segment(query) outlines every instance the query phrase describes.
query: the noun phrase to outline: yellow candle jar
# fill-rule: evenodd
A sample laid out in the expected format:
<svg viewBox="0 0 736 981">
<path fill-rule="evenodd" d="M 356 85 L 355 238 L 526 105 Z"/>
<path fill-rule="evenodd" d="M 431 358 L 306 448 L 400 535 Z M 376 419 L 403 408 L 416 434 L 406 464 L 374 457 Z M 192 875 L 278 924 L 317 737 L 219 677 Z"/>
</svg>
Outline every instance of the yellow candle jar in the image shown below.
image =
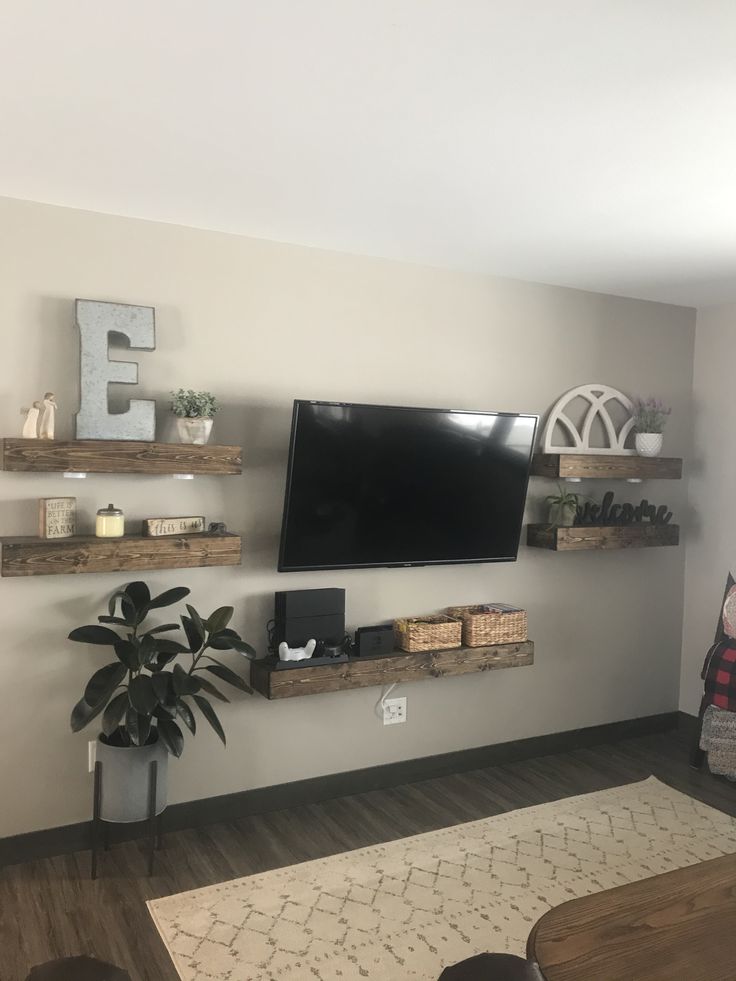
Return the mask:
<svg viewBox="0 0 736 981">
<path fill-rule="evenodd" d="M 123 511 L 114 507 L 113 504 L 109 504 L 107 508 L 99 509 L 96 516 L 96 537 L 111 538 L 123 537 L 124 533 L 124 515 Z"/>
</svg>

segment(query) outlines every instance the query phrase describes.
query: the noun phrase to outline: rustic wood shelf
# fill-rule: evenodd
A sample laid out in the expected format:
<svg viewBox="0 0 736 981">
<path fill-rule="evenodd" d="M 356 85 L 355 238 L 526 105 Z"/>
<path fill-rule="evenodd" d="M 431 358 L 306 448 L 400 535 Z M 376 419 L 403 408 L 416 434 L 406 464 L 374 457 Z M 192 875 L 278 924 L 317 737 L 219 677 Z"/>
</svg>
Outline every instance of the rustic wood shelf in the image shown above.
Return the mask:
<svg viewBox="0 0 736 981">
<path fill-rule="evenodd" d="M 679 526 L 670 524 L 664 525 L 642 524 L 629 525 L 556 527 L 543 524 L 530 524 L 527 530 L 527 546 L 558 551 L 573 551 L 590 549 L 599 550 L 615 550 L 661 546 L 675 546 L 679 544 Z"/>
<path fill-rule="evenodd" d="M 386 656 L 353 658 L 330 665 L 307 666 L 290 669 L 275 670 L 271 659 L 258 660 L 251 663 L 251 685 L 268 699 L 279 699 L 434 678 L 462 675 L 497 669 L 531 665 L 534 660 L 534 645 L 532 641 L 475 648 L 464 647 L 441 651 L 416 653 L 397 653 Z"/>
<path fill-rule="evenodd" d="M 77 440 L 67 441 L 12 438 L 0 439 L 0 469 L 17 472 L 53 472 L 170 475 L 174 474 L 225 475 L 242 473 L 242 449 L 237 446 L 203 445 L 119 440 Z"/>
<path fill-rule="evenodd" d="M 683 462 L 681 458 L 659 457 L 643 457 L 636 455 L 558 454 L 537 454 L 532 457 L 531 475 L 553 478 L 642 480 L 647 479 L 681 479 Z"/>
<path fill-rule="evenodd" d="M 2 552 L 0 556 L 0 574 L 4 577 L 22 577 L 61 574 L 97 573 L 239 565 L 241 560 L 241 536 L 233 534 L 209 534 L 205 533 L 165 537 L 148 537 L 133 535 L 115 539 L 86 536 L 49 540 L 33 537 L 1 538 Z"/>
</svg>

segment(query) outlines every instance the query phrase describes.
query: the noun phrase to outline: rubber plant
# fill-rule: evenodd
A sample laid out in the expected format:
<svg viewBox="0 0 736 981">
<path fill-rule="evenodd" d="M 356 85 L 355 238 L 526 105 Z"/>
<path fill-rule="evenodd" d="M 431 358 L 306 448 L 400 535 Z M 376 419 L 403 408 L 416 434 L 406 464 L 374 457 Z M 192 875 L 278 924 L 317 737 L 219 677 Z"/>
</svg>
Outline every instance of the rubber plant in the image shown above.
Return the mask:
<svg viewBox="0 0 736 981">
<path fill-rule="evenodd" d="M 194 735 L 197 727 L 195 709 L 201 713 L 224 744 L 226 740 L 223 728 L 210 700 L 230 701 L 214 682 L 222 682 L 250 695 L 253 691 L 240 675 L 224 664 L 215 655 L 225 651 L 235 651 L 251 659 L 255 657 L 255 650 L 228 626 L 234 612 L 232 607 L 222 606 L 205 619 L 188 603 L 179 623 L 145 625 L 150 613 L 180 603 L 191 591 L 185 587 L 175 587 L 153 597 L 146 583 L 138 581 L 114 592 L 109 601 L 107 614 L 98 617 L 99 623 L 78 627 L 69 634 L 69 640 L 113 648 L 115 659 L 93 674 L 71 715 L 71 730 L 80 731 L 102 713 L 102 730 L 109 745 L 123 747 L 144 745 L 151 740 L 154 729 L 170 753 L 180 757 L 184 747 L 184 736 L 177 719 Z M 165 635 L 182 629 L 186 643 Z"/>
</svg>

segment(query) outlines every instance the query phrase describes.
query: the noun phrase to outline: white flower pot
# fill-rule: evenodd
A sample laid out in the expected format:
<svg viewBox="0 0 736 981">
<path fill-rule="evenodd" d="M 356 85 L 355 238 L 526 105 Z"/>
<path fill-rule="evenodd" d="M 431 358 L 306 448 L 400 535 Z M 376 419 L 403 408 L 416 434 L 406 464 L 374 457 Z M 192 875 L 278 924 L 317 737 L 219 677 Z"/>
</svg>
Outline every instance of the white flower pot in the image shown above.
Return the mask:
<svg viewBox="0 0 736 981">
<path fill-rule="evenodd" d="M 150 776 L 150 765 L 152 761 L 157 761 L 156 815 L 160 814 L 167 805 L 167 783 L 168 751 L 156 734 L 155 741 L 140 747 L 117 747 L 108 745 L 102 736 L 97 739 L 96 758 L 102 765 L 102 783 L 101 816 L 103 820 L 118 823 L 128 823 L 148 819 Z"/>
<path fill-rule="evenodd" d="M 213 418 L 198 417 L 200 418 L 181 417 L 177 417 L 176 421 L 179 438 L 182 443 L 186 443 L 198 445 L 203 445 L 208 442 L 212 430 L 213 422 Z"/>
<path fill-rule="evenodd" d="M 638 455 L 646 457 L 654 457 L 659 456 L 662 450 L 663 442 L 663 433 L 635 433 L 635 448 Z"/>
</svg>

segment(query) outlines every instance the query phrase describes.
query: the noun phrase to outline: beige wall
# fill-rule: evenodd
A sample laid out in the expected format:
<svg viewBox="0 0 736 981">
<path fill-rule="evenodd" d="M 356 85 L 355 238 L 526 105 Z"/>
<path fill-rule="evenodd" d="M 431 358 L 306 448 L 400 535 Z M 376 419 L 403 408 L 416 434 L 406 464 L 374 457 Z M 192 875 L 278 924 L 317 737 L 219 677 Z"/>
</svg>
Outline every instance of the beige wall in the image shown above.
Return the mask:
<svg viewBox="0 0 736 981">
<path fill-rule="evenodd" d="M 736 428 L 736 400 L 734 396 L 734 367 L 736 363 L 736 305 L 699 309 L 697 319 L 694 376 L 694 435 L 689 490 L 692 528 L 688 538 L 680 706 L 683 711 L 697 713 L 702 692 L 700 673 L 705 654 L 712 641 L 726 578 L 729 571 L 736 573 L 736 523 L 735 519 L 736 459 L 733 449 Z"/>
<path fill-rule="evenodd" d="M 631 393 L 657 393 L 675 406 L 666 451 L 687 455 L 694 317 L 688 309 L 294 247 L 178 227 L 0 199 L 0 412 L 4 432 L 19 433 L 19 408 L 48 388 L 59 393 L 62 436 L 68 436 L 77 399 L 78 343 L 72 315 L 75 296 L 154 305 L 157 312 L 157 352 L 139 355 L 142 394 L 164 399 L 172 386 L 212 388 L 225 403 L 214 438 L 243 444 L 246 464 L 243 477 L 177 482 L 169 478 L 97 476 L 73 484 L 56 475 L 0 474 L 0 533 L 34 533 L 36 497 L 74 493 L 88 522 L 96 507 L 114 500 L 133 519 L 160 514 L 205 514 L 245 533 L 243 568 L 162 572 L 148 577 L 154 588 L 187 583 L 201 611 L 232 601 L 236 626 L 262 649 L 274 589 L 337 585 L 347 588 L 348 620 L 352 626 L 438 609 L 449 604 L 495 599 L 527 606 L 538 659 L 532 668 L 407 685 L 408 723 L 385 729 L 374 714 L 377 688 L 270 703 L 259 697 L 237 699 L 221 713 L 230 738 L 226 751 L 205 728 L 172 769 L 171 799 L 178 801 L 670 710 L 677 708 L 684 559 L 682 548 L 560 555 L 523 549 L 516 564 L 280 575 L 275 570 L 291 406 L 293 397 L 544 412 L 561 392 L 585 381 L 604 381 Z M 0 582 L 1 623 L 0 836 L 88 818 L 91 780 L 86 771 L 86 737 L 68 732 L 68 712 L 105 653 L 66 641 L 69 628 L 93 620 L 123 575 L 53 577 Z M 680 517 L 685 503 L 682 484 L 652 483 L 644 491 L 652 501 L 667 501 Z M 540 498 L 555 486 L 534 480 L 529 515 L 538 519 Z M 624 486 L 620 492 L 634 500 L 643 490 Z"/>
</svg>

